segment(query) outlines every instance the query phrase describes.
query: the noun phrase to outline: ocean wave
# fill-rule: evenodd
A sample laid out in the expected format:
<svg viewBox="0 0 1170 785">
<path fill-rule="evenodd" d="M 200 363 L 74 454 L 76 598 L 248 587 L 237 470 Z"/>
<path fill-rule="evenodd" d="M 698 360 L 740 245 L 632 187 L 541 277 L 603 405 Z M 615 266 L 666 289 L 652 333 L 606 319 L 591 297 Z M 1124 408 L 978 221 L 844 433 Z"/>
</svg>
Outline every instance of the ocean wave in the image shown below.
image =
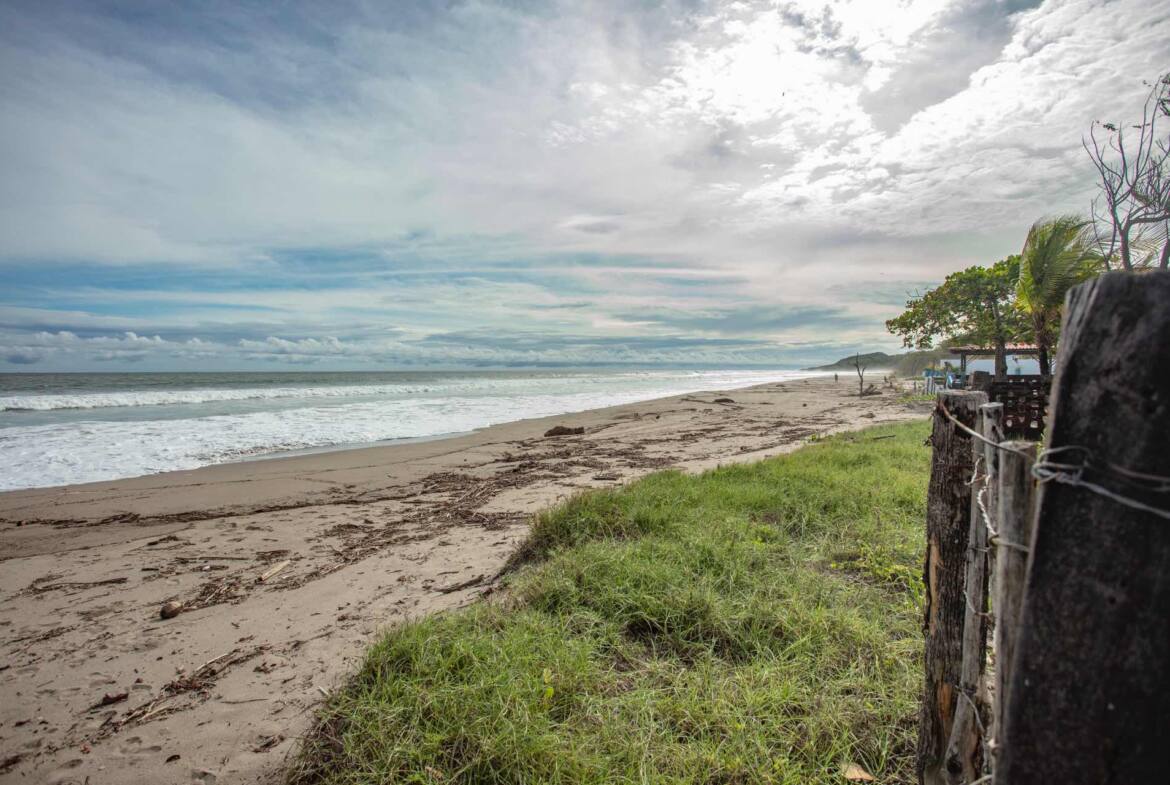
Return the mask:
<svg viewBox="0 0 1170 785">
<path fill-rule="evenodd" d="M 431 383 L 395 383 L 371 385 L 339 385 L 292 387 L 239 388 L 235 387 L 79 393 L 75 394 L 61 393 L 30 395 L 0 396 L 0 411 L 50 411 L 200 404 L 238 401 L 304 399 L 390 398 L 420 395 L 445 395 L 475 393 L 500 393 L 532 384 L 529 380 L 472 378 L 464 380 L 441 380 Z M 546 385 L 552 379 L 537 381 Z"/>
<path fill-rule="evenodd" d="M 422 395 L 428 396 L 512 394 L 531 392 L 555 394 L 583 389 L 604 389 L 623 382 L 661 384 L 691 382 L 703 380 L 709 383 L 729 385 L 742 383 L 744 379 L 771 378 L 757 372 L 688 371 L 631 371 L 592 376 L 561 374 L 533 377 L 478 377 L 442 379 L 424 383 L 406 382 L 369 385 L 292 386 L 239 388 L 235 387 L 47 394 L 0 396 L 0 412 L 26 412 L 188 405 L 239 401 L 303 399 L 311 403 L 315 399 L 396 398 Z"/>
<path fill-rule="evenodd" d="M 653 377 L 626 375 L 620 383 L 616 374 L 588 379 L 562 379 L 554 384 L 542 379 L 512 379 L 485 390 L 484 379 L 413 386 L 393 385 L 394 392 L 428 389 L 429 393 L 386 396 L 384 386 L 282 389 L 261 390 L 262 397 L 297 396 L 317 400 L 301 406 L 170 419 L 150 417 L 104 421 L 92 416 L 67 422 L 20 425 L 0 428 L 0 463 L 7 468 L 0 476 L 0 490 L 94 482 L 178 470 L 297 450 L 358 446 L 401 439 L 440 436 L 522 419 L 568 413 L 702 390 L 722 390 L 809 375 L 790 372 L 680 372 Z M 136 402 L 120 405 L 144 405 L 141 400 L 154 400 L 156 404 L 191 401 L 158 400 L 163 391 L 133 393 Z M 207 400 L 208 392 L 242 396 L 253 390 L 189 390 Z M 374 396 L 359 400 L 321 400 L 343 396 Z M 92 400 L 103 393 L 80 396 Z"/>
<path fill-rule="evenodd" d="M 168 390 L 29 395 L 0 397 L 0 411 L 39 411 L 112 408 L 193 404 L 253 400 L 300 398 L 342 398 L 423 392 L 428 391 L 426 386 L 379 385 L 373 386 L 294 387 L 274 388 L 219 388 L 180 390 Z"/>
</svg>

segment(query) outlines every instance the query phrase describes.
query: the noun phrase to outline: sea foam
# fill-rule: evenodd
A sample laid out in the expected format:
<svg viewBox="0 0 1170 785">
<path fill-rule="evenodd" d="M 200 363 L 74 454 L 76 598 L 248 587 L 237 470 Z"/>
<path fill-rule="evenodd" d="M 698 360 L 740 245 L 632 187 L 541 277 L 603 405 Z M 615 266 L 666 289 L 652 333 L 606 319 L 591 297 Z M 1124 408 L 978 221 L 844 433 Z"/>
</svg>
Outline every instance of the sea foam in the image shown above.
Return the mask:
<svg viewBox="0 0 1170 785">
<path fill-rule="evenodd" d="M 3 400 L 10 410 L 0 416 L 0 490 L 101 481 L 184 469 L 297 450 L 337 448 L 464 432 L 514 420 L 568 413 L 700 390 L 729 389 L 808 375 L 793 372 L 677 371 L 576 376 L 552 374 L 534 377 L 469 377 L 415 384 L 128 391 L 63 395 L 9 396 Z M 273 407 L 224 413 L 224 402 L 271 400 Z M 21 424 L 22 419 L 41 416 L 67 418 L 63 421 Z M 215 405 L 216 413 L 199 416 L 200 408 Z M 118 414 L 120 407 L 145 407 Z"/>
</svg>

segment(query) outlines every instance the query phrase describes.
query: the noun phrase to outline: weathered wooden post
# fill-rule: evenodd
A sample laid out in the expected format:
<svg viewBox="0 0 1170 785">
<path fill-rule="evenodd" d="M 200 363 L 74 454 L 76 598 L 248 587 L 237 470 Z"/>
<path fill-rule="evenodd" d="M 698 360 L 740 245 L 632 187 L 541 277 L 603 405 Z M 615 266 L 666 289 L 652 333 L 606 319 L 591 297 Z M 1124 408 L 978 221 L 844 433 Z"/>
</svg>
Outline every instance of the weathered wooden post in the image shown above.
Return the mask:
<svg viewBox="0 0 1170 785">
<path fill-rule="evenodd" d="M 986 524 L 984 530 L 987 561 L 987 593 L 985 601 L 988 610 L 987 621 L 987 634 L 992 634 L 997 627 L 997 620 L 994 604 L 995 579 L 997 566 L 997 549 L 991 538 L 996 531 L 999 504 L 999 480 L 1003 451 L 999 446 L 1006 441 L 1006 407 L 1003 403 L 997 402 L 980 407 L 983 415 L 984 461 L 986 474 L 983 509 Z M 988 647 L 985 639 L 981 674 L 980 691 L 985 752 L 991 750 L 994 715 L 986 672 L 988 657 Z M 992 761 L 984 759 L 984 772 L 989 771 Z"/>
<path fill-rule="evenodd" d="M 1073 289 L 1067 298 L 1047 449 L 1035 466 L 1041 482 L 1018 643 L 1008 689 L 1003 745 L 997 773 L 998 781 L 1010 785 L 1038 783 L 1129 785 L 1167 781 L 1170 744 L 1170 521 L 1168 484 L 1152 476 L 1170 473 L 1170 271 L 1137 274 L 1109 273 Z"/>
<path fill-rule="evenodd" d="M 916 769 L 921 785 L 946 785 L 946 754 L 955 712 L 961 673 L 963 628 L 966 611 L 965 572 L 971 516 L 971 487 L 969 483 L 973 473 L 973 439 L 946 416 L 944 409 L 969 428 L 976 427 L 979 407 L 988 400 L 983 392 L 945 391 L 938 395 L 931 439 L 933 451 L 927 506 L 927 542 L 924 569 L 925 598 L 924 623 L 925 650 L 924 655 L 925 687 L 920 716 Z"/>
<path fill-rule="evenodd" d="M 995 617 L 996 682 L 993 725 L 994 735 L 993 751 L 998 760 L 1003 736 L 1003 721 L 1009 685 L 1010 668 L 1018 639 L 1020 609 L 1022 604 L 1028 550 L 1032 537 L 1034 513 L 1034 480 L 1031 475 L 1038 444 L 1028 441 L 1011 441 L 1003 444 L 999 454 L 995 520 L 996 538 L 992 543 L 995 555 L 993 602 Z"/>
<path fill-rule="evenodd" d="M 983 506 L 987 521 L 991 524 L 990 528 L 994 530 L 998 512 L 999 480 L 1002 451 L 998 446 L 1006 440 L 1005 431 L 1006 407 L 1001 403 L 984 404 L 981 408 L 984 440 L 983 445 L 983 455 L 986 477 L 986 489 Z M 989 591 L 996 561 L 996 551 L 988 540 L 988 563 Z M 991 532 L 985 531 L 990 536 Z"/>
<path fill-rule="evenodd" d="M 996 549 L 990 541 L 991 534 L 995 531 L 995 524 L 998 511 L 1000 461 L 1002 452 L 998 446 L 1006 440 L 1006 407 L 1001 403 L 997 402 L 981 405 L 981 418 L 983 439 L 982 446 L 985 478 L 981 500 L 981 513 L 984 519 L 983 535 L 986 555 L 987 587 L 986 602 L 990 604 L 996 563 Z M 988 619 L 988 626 L 993 628 L 995 613 L 989 610 Z M 985 688 L 983 694 L 986 699 L 987 692 Z"/>
<path fill-rule="evenodd" d="M 985 517 L 994 505 L 990 491 L 995 467 L 998 462 L 997 450 L 993 445 L 1002 440 L 1003 405 L 998 403 L 980 405 L 976 431 L 988 441 L 972 440 L 972 458 L 978 480 L 971 485 L 971 507 L 965 568 L 966 601 L 963 628 L 959 701 L 948 741 L 945 767 L 948 782 L 954 785 L 973 782 L 982 775 L 985 719 L 987 714 L 986 697 L 983 682 L 986 661 L 988 578 L 988 532 Z"/>
</svg>

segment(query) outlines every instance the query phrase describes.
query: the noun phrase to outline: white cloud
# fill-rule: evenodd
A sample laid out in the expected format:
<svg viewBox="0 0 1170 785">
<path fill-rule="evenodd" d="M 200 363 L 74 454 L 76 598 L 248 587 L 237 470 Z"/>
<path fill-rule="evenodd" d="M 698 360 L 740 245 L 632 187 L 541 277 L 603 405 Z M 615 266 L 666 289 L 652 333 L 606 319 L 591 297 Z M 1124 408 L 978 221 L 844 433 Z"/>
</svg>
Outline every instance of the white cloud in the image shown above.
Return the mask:
<svg viewBox="0 0 1170 785">
<path fill-rule="evenodd" d="M 0 164 L 0 266 L 11 273 L 52 263 L 153 265 L 156 279 L 139 287 L 68 284 L 36 291 L 40 301 L 7 302 L 24 326 L 135 332 L 100 351 L 142 352 L 142 335 L 197 337 L 217 347 L 268 355 L 346 356 L 327 337 L 392 330 L 396 340 L 527 324 L 557 335 L 650 335 L 665 329 L 627 316 L 636 303 L 651 311 L 832 305 L 873 319 L 873 329 L 848 334 L 887 343 L 880 322 L 896 307 L 867 293 L 879 284 L 936 280 L 957 267 L 991 261 L 1017 248 L 1029 223 L 1043 213 L 1085 207 L 1093 176 L 1078 141 L 1090 121 L 1132 110 L 1164 58 L 1170 20 L 1158 3 L 1135 0 L 1000 1 L 914 0 L 711 3 L 693 14 L 671 4 L 656 12 L 618 3 L 566 4 L 530 13 L 484 1 L 388 21 L 370 12 L 301 13 L 286 30 L 223 7 L 244 34 L 226 42 L 194 23 L 157 35 L 79 11 L 58 16 L 15 4 L 0 13 Z M 410 271 L 464 276 L 444 283 L 378 279 L 316 291 L 303 279 L 285 289 L 231 286 L 241 273 L 284 275 L 280 254 L 323 248 L 331 254 L 303 264 L 326 279 L 347 249 L 386 249 L 387 270 L 395 270 L 393 249 L 426 247 Z M 174 266 L 202 265 L 216 286 L 179 292 L 164 285 Z M 718 286 L 654 285 L 655 277 L 688 275 L 736 281 Z M 775 342 L 807 340 L 821 326 L 766 334 Z M 610 263 L 574 266 L 562 261 L 582 253 Z M 492 278 L 506 260 L 518 263 L 511 281 Z M 140 313 L 146 302 L 175 304 L 169 312 Z M 106 304 L 101 314 L 87 312 L 87 298 Z"/>
</svg>

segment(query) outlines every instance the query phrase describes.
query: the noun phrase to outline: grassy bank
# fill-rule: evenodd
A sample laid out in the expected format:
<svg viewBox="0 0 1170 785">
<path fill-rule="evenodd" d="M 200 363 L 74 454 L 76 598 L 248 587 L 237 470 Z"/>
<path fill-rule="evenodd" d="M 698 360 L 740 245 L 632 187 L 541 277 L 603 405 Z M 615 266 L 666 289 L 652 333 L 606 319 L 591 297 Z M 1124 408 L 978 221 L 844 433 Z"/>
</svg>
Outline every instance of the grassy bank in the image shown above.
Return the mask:
<svg viewBox="0 0 1170 785">
<path fill-rule="evenodd" d="M 922 445 L 929 428 L 924 421 L 832 437 L 788 456 L 693 476 L 671 472 L 654 475 L 624 488 L 584 495 L 539 517 L 504 598 L 394 628 L 371 649 L 361 670 L 329 703 L 292 776 L 298 783 L 557 783 L 692 782 L 841 783 L 846 765 L 859 765 L 883 783 L 910 782 L 920 667 L 920 573 L 929 450 Z"/>
</svg>

